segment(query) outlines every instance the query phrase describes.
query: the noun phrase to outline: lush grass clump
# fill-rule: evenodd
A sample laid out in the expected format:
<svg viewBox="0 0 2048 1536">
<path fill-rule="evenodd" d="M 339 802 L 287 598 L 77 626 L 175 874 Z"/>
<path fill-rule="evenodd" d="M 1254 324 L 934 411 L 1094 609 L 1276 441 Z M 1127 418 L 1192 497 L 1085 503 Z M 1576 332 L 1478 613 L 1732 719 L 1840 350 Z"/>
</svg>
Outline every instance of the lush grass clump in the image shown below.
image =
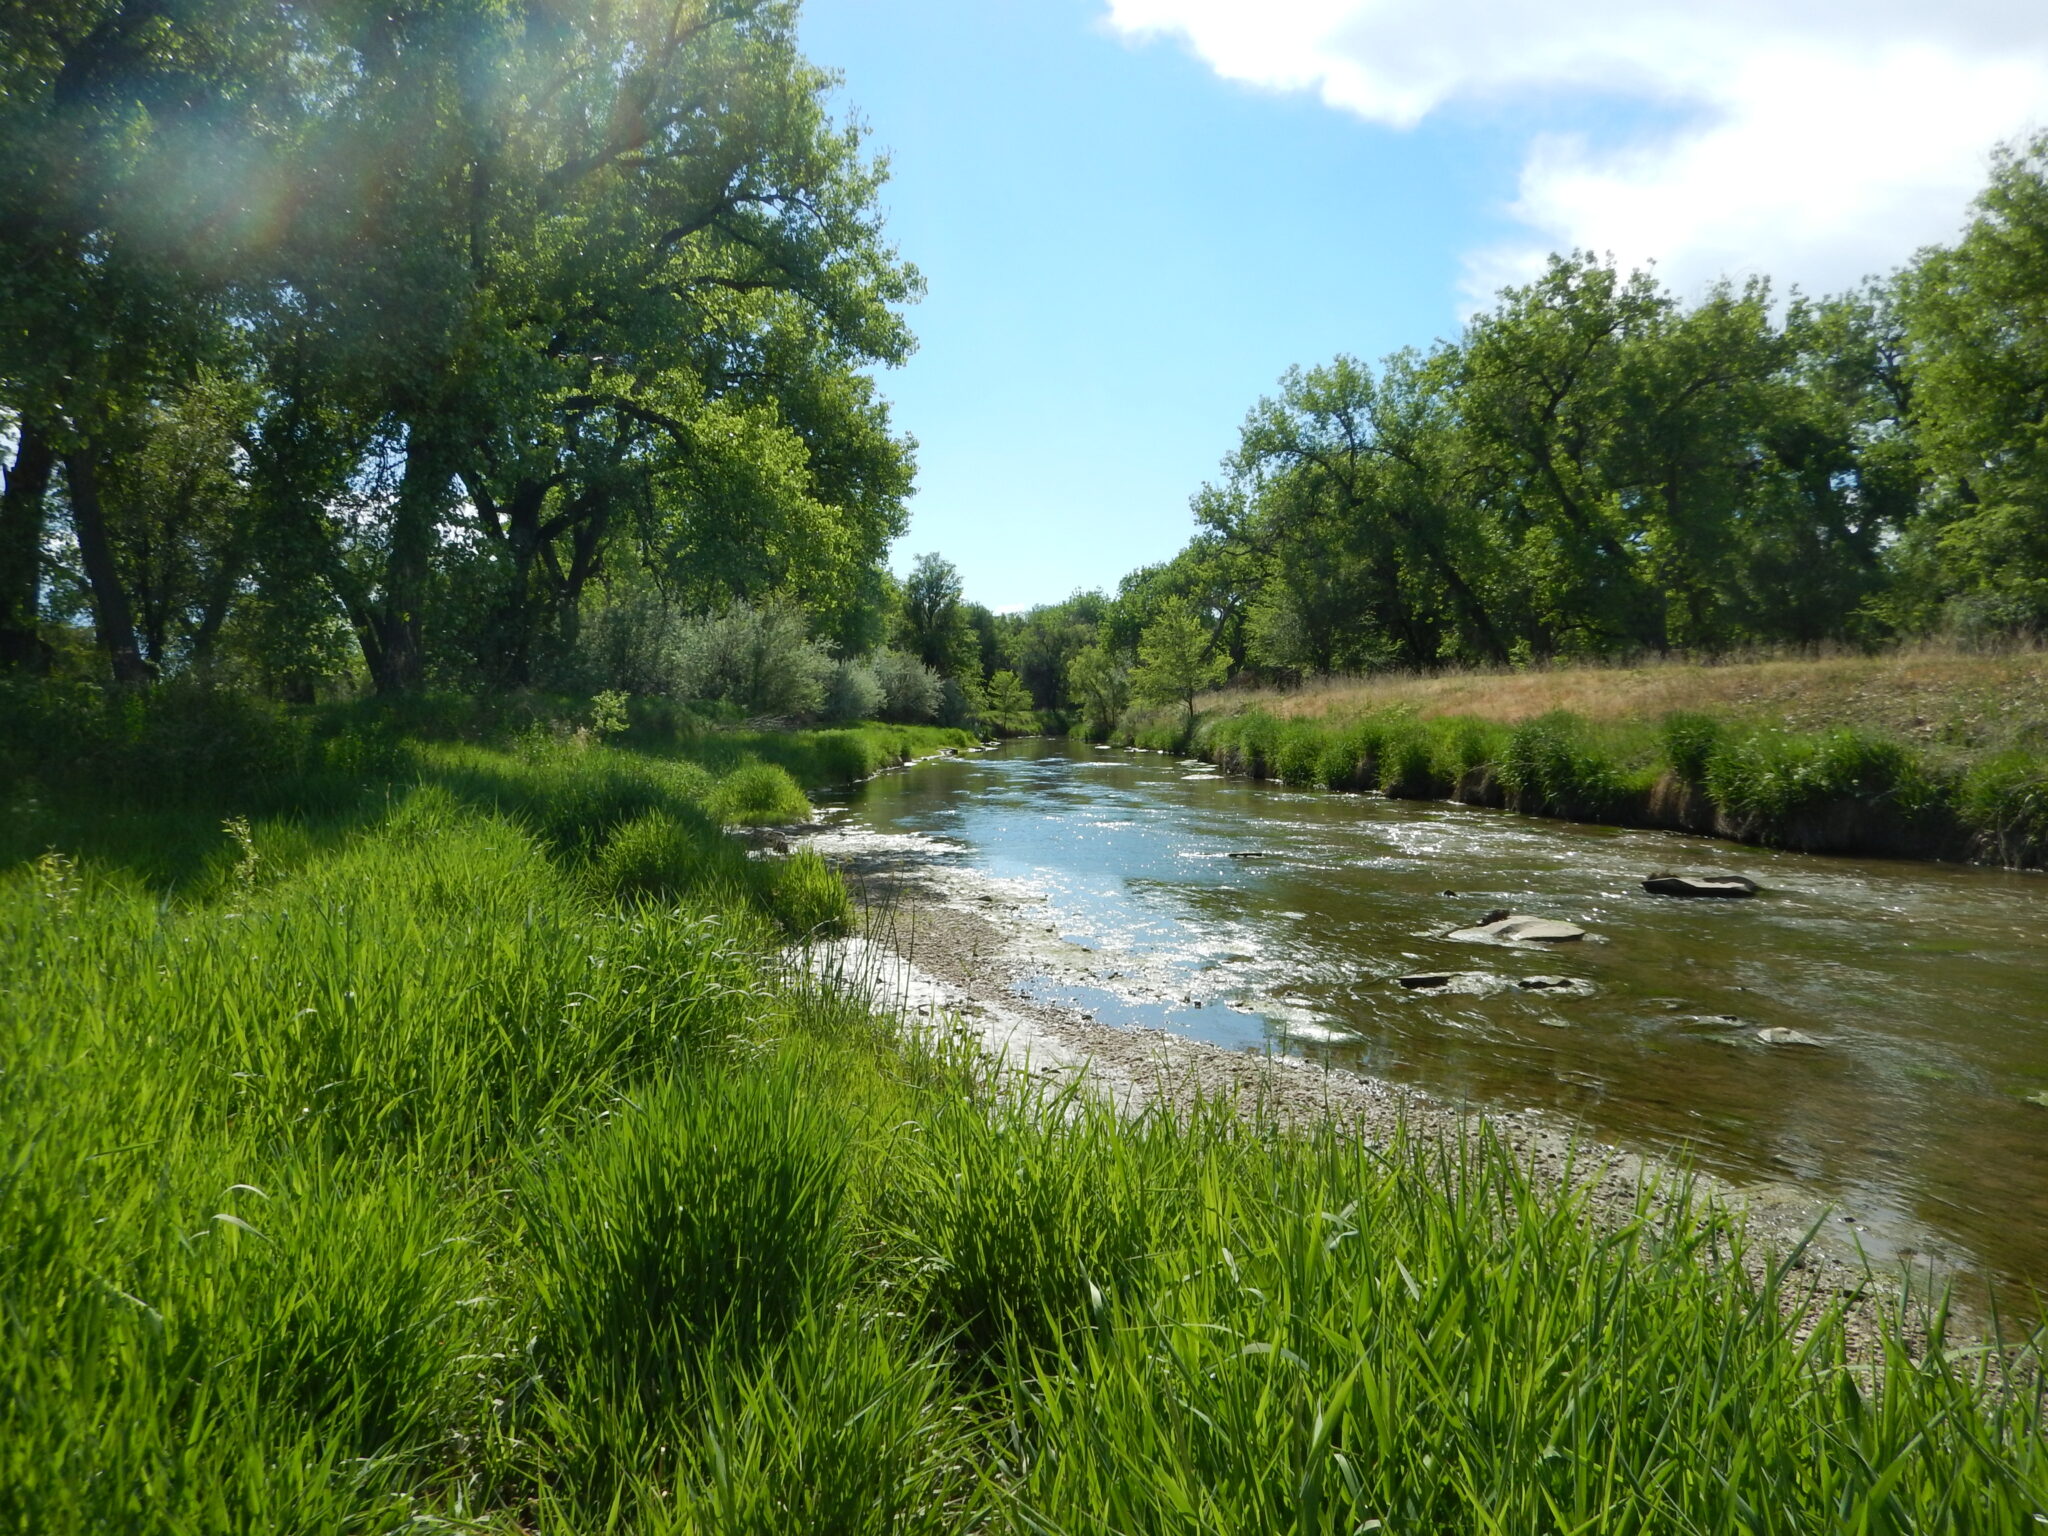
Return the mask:
<svg viewBox="0 0 2048 1536">
<path fill-rule="evenodd" d="M 708 799 L 710 808 L 725 824 L 735 826 L 769 826 L 809 820 L 811 808 L 800 787 L 785 769 L 770 763 L 744 763 L 724 775 Z"/>
<path fill-rule="evenodd" d="M 1753 1282 L 1717 1213 L 1649 1200 L 1619 1225 L 1529 1178 L 1497 1144 L 1380 1146 L 1193 1104 L 1123 1119 L 1081 1092 L 1049 1096 L 788 967 L 785 936 L 844 921 L 845 889 L 816 857 L 746 858 L 700 801 L 724 768 L 556 741 L 520 752 L 425 744 L 335 820 L 249 818 L 168 895 L 130 861 L 47 854 L 0 872 L 0 1529 L 41 1532 L 1134 1532 L 1979 1532 L 2029 1529 L 2048 1505 L 2041 1403 L 1982 1378 L 1983 1355 L 1932 1351 L 1853 1361 L 1831 1297 L 1798 1306 L 1785 1266 Z M 1410 726 L 1346 743 L 1383 776 Z M 1432 775 L 1458 741 L 1430 732 Z"/>
</svg>

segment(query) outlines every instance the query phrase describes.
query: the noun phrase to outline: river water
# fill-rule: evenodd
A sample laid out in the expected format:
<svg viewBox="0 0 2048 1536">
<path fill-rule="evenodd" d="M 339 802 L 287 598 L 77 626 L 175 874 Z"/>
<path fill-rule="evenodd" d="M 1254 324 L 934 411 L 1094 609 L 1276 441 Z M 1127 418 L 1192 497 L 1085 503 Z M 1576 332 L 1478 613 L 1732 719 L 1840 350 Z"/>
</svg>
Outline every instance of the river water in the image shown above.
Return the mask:
<svg viewBox="0 0 2048 1536">
<path fill-rule="evenodd" d="M 1495 1109 L 1547 1108 L 1637 1151 L 1687 1150 L 1695 1162 L 1742 1184 L 1792 1185 L 1837 1203 L 1874 1259 L 1921 1259 L 1983 1275 L 2008 1300 L 2048 1286 L 2048 1109 L 2027 1100 L 2048 1085 L 2048 880 L 1969 867 L 1796 856 L 1671 834 L 1574 825 L 1481 809 L 1298 790 L 1226 778 L 1195 762 L 1038 739 L 869 780 L 845 805 L 850 825 L 917 838 L 938 857 L 1045 894 L 1043 926 L 1095 953 L 1097 975 L 1047 977 L 1044 992 L 1110 1022 L 1158 1026 L 1229 1046 L 1263 1046 L 1417 1086 L 1442 1099 Z M 1586 941 L 1537 947 L 1477 945 L 1445 936 L 1497 909 L 1568 920 L 1588 930 Z M 1650 897 L 1638 882 L 1660 870 L 1736 870 L 1760 882 L 1764 895 L 1740 901 Z M 1459 971 L 1458 994 L 1406 989 L 1398 976 Z M 1781 1026 L 1813 1039 L 1813 1046 L 1764 1044 L 1757 1032 Z M 1569 988 L 1522 991 L 1528 976 L 1566 977 Z"/>
</svg>

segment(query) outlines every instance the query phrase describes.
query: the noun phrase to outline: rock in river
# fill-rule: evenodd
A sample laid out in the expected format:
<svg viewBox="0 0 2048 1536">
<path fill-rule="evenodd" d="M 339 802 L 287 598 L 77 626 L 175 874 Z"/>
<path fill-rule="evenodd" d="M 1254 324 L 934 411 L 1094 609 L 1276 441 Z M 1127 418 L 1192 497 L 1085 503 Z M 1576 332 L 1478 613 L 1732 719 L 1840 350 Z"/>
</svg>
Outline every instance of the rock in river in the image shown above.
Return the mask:
<svg viewBox="0 0 2048 1536">
<path fill-rule="evenodd" d="M 1822 1043 L 1817 1039 L 1796 1030 L 1784 1027 L 1771 1027 L 1757 1030 L 1756 1038 L 1767 1045 L 1776 1046 L 1790 1046 L 1819 1047 Z"/>
<path fill-rule="evenodd" d="M 1681 897 L 1743 898 L 1755 896 L 1760 888 L 1755 882 L 1743 876 L 1721 873 L 1679 874 L 1657 873 L 1642 881 L 1643 889 L 1652 894 Z"/>
<path fill-rule="evenodd" d="M 1487 972 L 1425 972 L 1395 977 L 1397 984 L 1407 990 L 1478 997 L 1490 996 L 1506 989 L 1510 984 L 1509 979 Z"/>
<path fill-rule="evenodd" d="M 1585 938 L 1585 930 L 1573 924 L 1527 916 L 1510 915 L 1485 922 L 1476 927 L 1455 930 L 1448 936 L 1453 939 L 1469 942 L 1520 943 L 1530 942 L 1551 943 L 1575 941 Z"/>
</svg>

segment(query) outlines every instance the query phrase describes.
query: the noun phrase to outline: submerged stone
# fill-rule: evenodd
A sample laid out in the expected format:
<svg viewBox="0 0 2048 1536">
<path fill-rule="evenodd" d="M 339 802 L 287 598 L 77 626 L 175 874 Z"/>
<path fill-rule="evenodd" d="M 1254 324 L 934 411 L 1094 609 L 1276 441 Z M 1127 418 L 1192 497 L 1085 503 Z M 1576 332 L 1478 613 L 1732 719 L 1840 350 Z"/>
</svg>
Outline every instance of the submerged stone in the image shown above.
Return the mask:
<svg viewBox="0 0 2048 1536">
<path fill-rule="evenodd" d="M 1780 1046 L 1820 1047 L 1821 1041 L 1796 1030 L 1784 1027 L 1770 1027 L 1756 1031 L 1756 1038 L 1767 1045 Z"/>
<path fill-rule="evenodd" d="M 1573 924 L 1534 917 L 1509 915 L 1487 921 L 1476 927 L 1456 930 L 1448 936 L 1453 939 L 1468 942 L 1524 943 L 1552 943 L 1578 941 L 1585 937 L 1585 930 Z"/>
<path fill-rule="evenodd" d="M 1680 897 L 1723 898 L 1743 898 L 1755 896 L 1760 888 L 1755 882 L 1743 876 L 1719 873 L 1706 873 L 1686 875 L 1659 873 L 1646 878 L 1642 883 L 1643 890 L 1652 894 Z"/>
</svg>

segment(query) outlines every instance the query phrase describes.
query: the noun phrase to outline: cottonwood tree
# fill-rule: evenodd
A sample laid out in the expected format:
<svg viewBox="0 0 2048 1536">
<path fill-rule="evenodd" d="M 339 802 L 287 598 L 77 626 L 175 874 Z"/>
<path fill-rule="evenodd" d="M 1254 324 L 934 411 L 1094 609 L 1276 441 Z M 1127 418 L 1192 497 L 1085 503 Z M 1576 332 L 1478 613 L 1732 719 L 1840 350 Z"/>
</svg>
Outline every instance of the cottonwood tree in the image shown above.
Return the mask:
<svg viewBox="0 0 2048 1536">
<path fill-rule="evenodd" d="M 1130 677 L 1133 696 L 1145 702 L 1182 704 L 1186 713 L 1184 730 L 1192 731 L 1196 699 L 1201 692 L 1219 685 L 1227 675 L 1227 659 L 1216 650 L 1214 633 L 1191 606 L 1173 603 L 1156 614 L 1140 640 L 1137 667 Z"/>
</svg>

